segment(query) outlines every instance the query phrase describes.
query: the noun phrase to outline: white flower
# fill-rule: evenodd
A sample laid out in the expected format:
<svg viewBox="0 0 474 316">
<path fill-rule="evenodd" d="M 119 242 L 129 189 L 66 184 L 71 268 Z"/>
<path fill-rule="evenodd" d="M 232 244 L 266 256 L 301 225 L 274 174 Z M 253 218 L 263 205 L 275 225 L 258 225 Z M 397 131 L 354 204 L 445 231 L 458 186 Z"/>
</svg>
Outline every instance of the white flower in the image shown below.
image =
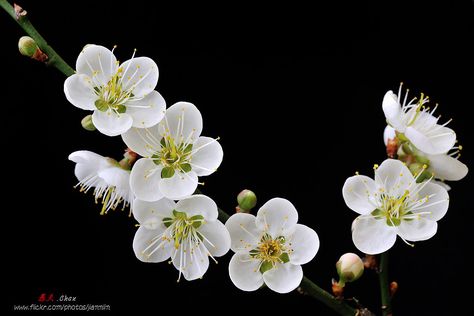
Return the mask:
<svg viewBox="0 0 474 316">
<path fill-rule="evenodd" d="M 75 175 L 79 181 L 78 185 L 81 191 L 87 193 L 89 189 L 94 188 L 94 193 L 96 204 L 101 198 L 102 208 L 101 215 L 107 213 L 110 209 L 114 210 L 122 203 L 122 210 L 130 204 L 131 211 L 134 197 L 129 185 L 130 171 L 122 169 L 115 160 L 101 156 L 92 152 L 83 150 L 74 152 L 69 155 L 69 160 L 76 162 L 75 171 Z"/>
<path fill-rule="evenodd" d="M 420 150 L 429 154 L 435 155 L 445 153 L 452 148 L 456 140 L 456 136 L 455 132 L 446 126 L 449 121 L 442 125 L 438 124 L 439 117 L 434 117 L 433 114 L 437 106 L 431 111 L 423 105 L 429 102 L 428 98 L 421 94 L 419 101 L 415 103 L 416 97 L 407 103 L 408 89 L 406 93 L 402 104 L 401 101 L 401 93 L 402 85 L 400 85 L 398 96 L 391 91 L 387 92 L 384 97 L 382 106 L 388 124 L 394 128 L 398 132 L 403 134 L 415 146 Z"/>
<path fill-rule="evenodd" d="M 113 52 L 102 46 L 94 45 L 87 45 L 80 54 L 76 63 L 76 73 L 65 80 L 64 89 L 67 100 L 80 109 L 93 111 L 92 120 L 96 128 L 102 133 L 109 136 L 114 136 L 124 133 L 132 127 L 149 127 L 158 123 L 163 117 L 166 106 L 163 97 L 154 89 L 158 80 L 158 67 L 152 59 L 145 57 L 134 58 L 135 52 L 131 59 L 119 65 Z"/>
<path fill-rule="evenodd" d="M 409 170 L 400 160 L 387 159 L 379 167 L 375 166 L 375 181 L 366 176 L 358 175 L 348 178 L 343 187 L 343 197 L 348 207 L 362 216 L 357 217 L 352 226 L 352 236 L 355 246 L 361 251 L 367 254 L 376 254 L 384 252 L 392 247 L 398 234 L 405 242 L 426 240 L 434 236 L 437 230 L 437 222 L 447 213 L 449 202 L 449 197 L 445 188 L 430 181 L 418 183 Z"/>
<path fill-rule="evenodd" d="M 133 167 L 131 174 L 131 187 L 137 198 L 147 201 L 155 201 L 164 197 L 177 200 L 190 195 L 196 190 L 198 183 L 198 176 L 206 176 L 212 174 L 222 162 L 223 154 L 222 148 L 216 139 L 200 136 L 202 129 L 202 118 L 200 112 L 193 104 L 185 102 L 177 102 L 166 111 L 165 117 L 158 125 L 145 129 L 133 128 L 121 136 L 128 147 L 145 158 L 138 160 Z"/>
<path fill-rule="evenodd" d="M 244 291 L 255 291 L 265 283 L 270 289 L 279 293 L 287 293 L 297 288 L 303 277 L 302 265 L 313 259 L 319 248 L 319 238 L 314 230 L 304 225 L 297 224 L 298 214 L 294 206 L 287 199 L 275 198 L 270 200 L 259 209 L 256 217 L 250 214 L 238 213 L 231 216 L 225 224 L 231 236 L 231 248 L 235 253 L 230 262 L 229 267 L 230 277 L 235 286 Z"/>
<path fill-rule="evenodd" d="M 468 167 L 463 163 L 458 160 L 462 146 L 453 146 L 448 152 L 436 155 L 428 154 L 414 148 L 409 150 L 413 152 L 409 158 L 411 163 L 420 161 L 418 162 L 427 166 L 427 171 L 433 174 L 433 177 L 441 180 L 456 181 L 460 180 L 466 176 L 468 172 Z M 389 139 L 394 139 L 396 136 L 396 131 L 391 126 L 387 126 L 384 131 L 384 141 L 386 146 Z M 409 155 L 409 153 L 402 153 L 405 155 Z"/>
<path fill-rule="evenodd" d="M 165 198 L 154 202 L 141 201 L 137 199 L 134 204 L 133 215 L 140 224 L 133 241 L 133 249 L 138 259 L 144 262 L 161 262 L 171 258 L 172 263 L 179 272 L 178 282 L 182 274 L 186 280 L 194 280 L 202 277 L 209 267 L 209 256 L 215 261 L 214 257 L 222 256 L 227 253 L 230 247 L 230 236 L 225 226 L 217 219 L 218 215 L 217 207 L 214 201 L 205 195 L 194 195 L 176 202 Z"/>
</svg>

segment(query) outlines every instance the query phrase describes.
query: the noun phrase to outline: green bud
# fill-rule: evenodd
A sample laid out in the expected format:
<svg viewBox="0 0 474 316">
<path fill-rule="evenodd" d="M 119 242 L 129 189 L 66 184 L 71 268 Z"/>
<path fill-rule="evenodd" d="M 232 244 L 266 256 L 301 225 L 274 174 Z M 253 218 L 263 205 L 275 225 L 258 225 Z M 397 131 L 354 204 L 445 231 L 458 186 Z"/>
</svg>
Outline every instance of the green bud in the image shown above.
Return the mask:
<svg viewBox="0 0 474 316">
<path fill-rule="evenodd" d="M 248 213 L 255 206 L 257 202 L 257 198 L 254 192 L 253 192 L 249 190 L 245 189 L 238 194 L 237 198 L 238 206 L 241 211 L 241 212 L 245 212 Z"/>
<path fill-rule="evenodd" d="M 84 129 L 88 131 L 95 131 L 96 129 L 92 121 L 92 115 L 87 115 L 81 120 L 81 124 Z"/>
<path fill-rule="evenodd" d="M 342 255 L 336 265 L 337 272 L 340 278 L 340 283 L 344 284 L 346 282 L 352 282 L 360 278 L 364 271 L 364 265 L 362 261 L 359 256 L 353 253 L 347 253 Z"/>
<path fill-rule="evenodd" d="M 39 48 L 34 39 L 28 36 L 24 36 L 19 39 L 18 46 L 20 53 L 25 56 L 29 57 L 33 57 Z"/>
</svg>

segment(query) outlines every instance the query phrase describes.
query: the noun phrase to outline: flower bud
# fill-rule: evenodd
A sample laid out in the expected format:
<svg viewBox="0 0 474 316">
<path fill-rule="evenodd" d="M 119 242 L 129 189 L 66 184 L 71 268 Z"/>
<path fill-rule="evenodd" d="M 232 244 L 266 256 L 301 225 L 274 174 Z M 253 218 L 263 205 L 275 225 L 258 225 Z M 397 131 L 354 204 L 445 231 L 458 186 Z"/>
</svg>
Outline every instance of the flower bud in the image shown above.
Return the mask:
<svg viewBox="0 0 474 316">
<path fill-rule="evenodd" d="M 19 39 L 18 46 L 20 53 L 25 56 L 29 57 L 33 57 L 36 52 L 39 48 L 34 39 L 28 36 L 24 36 Z"/>
<path fill-rule="evenodd" d="M 92 121 L 92 115 L 87 115 L 81 120 L 81 124 L 84 129 L 90 131 L 95 131 L 96 129 Z"/>
<path fill-rule="evenodd" d="M 245 189 L 238 194 L 237 198 L 238 206 L 237 210 L 238 212 L 249 213 L 252 208 L 256 206 L 257 200 L 255 193 L 249 190 Z"/>
<path fill-rule="evenodd" d="M 342 255 L 339 260 L 336 264 L 337 272 L 340 278 L 340 282 L 352 282 L 356 280 L 362 276 L 364 269 L 364 264 L 358 255 L 351 253 L 347 253 Z"/>
</svg>

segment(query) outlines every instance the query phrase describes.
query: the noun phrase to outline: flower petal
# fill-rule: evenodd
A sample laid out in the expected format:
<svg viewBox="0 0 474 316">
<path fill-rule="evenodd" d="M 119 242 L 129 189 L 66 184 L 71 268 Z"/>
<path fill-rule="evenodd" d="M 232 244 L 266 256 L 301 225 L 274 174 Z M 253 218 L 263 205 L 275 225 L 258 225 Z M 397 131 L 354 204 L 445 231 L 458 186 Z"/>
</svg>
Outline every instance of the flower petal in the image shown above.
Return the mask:
<svg viewBox="0 0 474 316">
<path fill-rule="evenodd" d="M 298 214 L 296 209 L 290 201 L 282 198 L 273 198 L 264 204 L 257 213 L 256 222 L 257 227 L 267 232 L 274 238 L 281 236 L 285 236 L 292 233 L 298 220 Z"/>
<path fill-rule="evenodd" d="M 218 257 L 225 255 L 230 249 L 231 239 L 229 233 L 224 224 L 218 220 L 211 222 L 206 222 L 200 226 L 197 230 L 205 237 L 203 241 L 204 245 L 213 256 Z"/>
<path fill-rule="evenodd" d="M 261 232 L 256 225 L 256 217 L 250 214 L 240 213 L 235 213 L 226 221 L 225 225 L 230 234 L 231 238 L 231 247 L 232 251 L 236 252 L 247 252 L 255 248 L 260 240 L 261 236 Z"/>
<path fill-rule="evenodd" d="M 396 136 L 396 130 L 392 127 L 388 125 L 387 125 L 384 130 L 383 136 L 384 140 L 384 144 L 387 145 L 389 139 L 394 139 Z"/>
<path fill-rule="evenodd" d="M 206 176 L 211 174 L 217 170 L 221 163 L 223 158 L 223 151 L 221 146 L 219 142 L 214 139 L 207 137 L 200 136 L 196 141 L 193 146 L 193 150 L 196 151 L 192 156 L 192 161 L 191 161 L 193 169 L 197 174 L 199 176 Z"/>
<path fill-rule="evenodd" d="M 127 109 L 126 113 L 130 115 L 133 119 L 133 127 L 142 128 L 147 128 L 155 125 L 159 123 L 163 118 L 165 114 L 166 110 L 166 103 L 163 97 L 157 91 L 153 91 L 142 99 L 133 101 L 129 101 L 125 103 Z"/>
<path fill-rule="evenodd" d="M 130 183 L 131 189 L 138 199 L 151 202 L 156 201 L 163 198 L 163 194 L 159 191 L 159 183 L 161 179 L 161 175 L 160 177 L 162 167 L 154 164 L 152 160 L 147 158 L 142 158 L 137 161 L 134 165 L 131 172 L 130 179 Z"/>
<path fill-rule="evenodd" d="M 301 224 L 297 224 L 294 232 L 289 238 L 288 242 L 291 243 L 290 263 L 298 265 L 304 264 L 312 260 L 318 251 L 320 244 L 319 238 L 316 232 L 312 229 L 307 226 Z"/>
<path fill-rule="evenodd" d="M 194 170 L 186 173 L 176 172 L 173 177 L 169 178 L 164 178 L 160 180 L 159 185 L 159 189 L 164 196 L 168 198 L 177 200 L 193 194 L 197 187 L 198 183 L 198 178 Z"/>
<path fill-rule="evenodd" d="M 402 220 L 400 225 L 398 228 L 398 234 L 404 239 L 408 241 L 419 241 L 426 240 L 432 237 L 436 234 L 437 230 L 437 223 L 438 222 L 421 217 L 419 219 L 409 220 L 411 221 Z"/>
<path fill-rule="evenodd" d="M 76 163 L 88 163 L 96 165 L 107 159 L 102 156 L 91 151 L 85 150 L 79 150 L 81 151 L 76 151 L 72 153 L 68 156 L 68 159 Z"/>
<path fill-rule="evenodd" d="M 135 152 L 144 157 L 150 157 L 161 149 L 160 141 L 162 137 L 158 132 L 158 126 L 153 126 L 148 128 L 138 128 L 132 127 L 126 132 L 121 135 L 124 142 L 127 146 Z"/>
<path fill-rule="evenodd" d="M 206 221 L 213 221 L 217 220 L 218 215 L 218 211 L 216 203 L 210 198 L 204 195 L 193 195 L 182 199 L 177 203 L 176 207 L 176 211 L 185 212 L 189 218 L 190 217 L 196 215 L 202 215 Z"/>
<path fill-rule="evenodd" d="M 400 115 L 401 111 L 401 105 L 399 104 L 397 95 L 395 94 L 390 90 L 389 89 L 384 96 L 382 104 L 383 111 L 387 120 L 390 120 L 396 118 Z"/>
<path fill-rule="evenodd" d="M 392 247 L 396 241 L 397 231 L 395 227 L 388 226 L 385 221 L 382 219 L 377 220 L 372 217 L 359 216 L 352 224 L 352 238 L 355 246 L 363 253 L 374 255 L 384 252 Z"/>
<path fill-rule="evenodd" d="M 90 44 L 91 45 L 86 45 L 80 54 L 76 62 L 76 70 L 78 74 L 84 74 L 91 78 L 98 85 L 106 85 L 112 77 L 117 72 L 117 65 L 116 58 L 110 50 L 102 46 Z"/>
<path fill-rule="evenodd" d="M 300 265 L 295 265 L 290 263 L 282 264 L 278 263 L 274 268 L 263 273 L 263 278 L 266 285 L 272 290 L 278 293 L 284 294 L 292 291 L 297 288 L 300 284 L 302 280 L 303 276 L 303 271 Z"/>
<path fill-rule="evenodd" d="M 426 202 L 420 206 L 411 210 L 415 213 L 420 213 L 424 217 L 431 220 L 437 221 L 444 217 L 448 209 L 449 205 L 449 194 L 445 188 L 435 183 L 430 182 L 428 183 L 422 183 L 423 187 L 414 198 L 419 199 L 429 198 Z M 426 214 L 427 211 L 430 214 Z"/>
<path fill-rule="evenodd" d="M 96 110 L 92 116 L 92 121 L 95 127 L 103 134 L 110 136 L 116 136 L 124 133 L 131 128 L 133 121 L 132 117 L 125 113 L 121 114 L 117 114 L 109 110 L 110 111 L 103 112 Z"/>
<path fill-rule="evenodd" d="M 163 218 L 172 216 L 172 212 L 176 207 L 175 202 L 171 200 L 163 198 L 157 201 L 151 202 L 144 201 L 139 199 L 135 199 L 134 204 L 133 215 L 135 219 L 139 222 L 141 226 L 144 226 L 149 229 L 154 229 L 157 224 L 163 225 Z"/>
<path fill-rule="evenodd" d="M 108 184 L 112 186 L 123 188 L 129 188 L 130 172 L 128 171 L 115 166 L 111 166 L 111 167 L 99 170 L 98 173 L 99 177 L 100 177 Z"/>
<path fill-rule="evenodd" d="M 264 284 L 263 277 L 259 270 L 260 262 L 251 258 L 248 254 L 235 253 L 231 259 L 229 265 L 229 274 L 232 281 L 236 287 L 243 291 L 254 291 L 258 289 Z"/>
<path fill-rule="evenodd" d="M 64 86 L 64 92 L 67 99 L 70 103 L 77 107 L 81 109 L 88 110 L 92 110 L 96 109 L 95 104 L 97 97 L 94 92 L 93 88 L 90 82 L 91 81 L 89 77 L 85 75 L 81 74 L 74 74 L 66 79 Z"/>
<path fill-rule="evenodd" d="M 344 200 L 349 208 L 356 212 L 360 214 L 368 214 L 377 208 L 374 201 L 375 197 L 374 195 L 377 191 L 376 185 L 374 180 L 366 176 L 361 175 L 357 175 L 348 178 L 345 182 L 342 191 Z"/>
<path fill-rule="evenodd" d="M 183 242 L 176 251 L 177 251 L 177 254 L 173 254 L 173 258 L 172 262 L 176 269 L 181 270 L 182 273 L 186 280 L 191 281 L 200 278 L 204 275 L 207 270 L 209 266 L 209 260 L 207 251 L 201 242 L 198 245 L 192 244 L 192 246 L 187 242 Z"/>
<path fill-rule="evenodd" d="M 433 155 L 442 154 L 448 152 L 454 145 L 456 140 L 456 136 L 455 132 L 451 129 L 447 127 L 442 127 L 437 124 L 437 128 L 435 132 L 432 132 L 432 128 L 427 132 L 422 131 L 412 126 L 407 127 L 405 132 L 405 136 L 420 150 L 426 153 Z"/>
<path fill-rule="evenodd" d="M 159 73 L 156 63 L 151 59 L 147 57 L 138 57 L 125 61 L 120 67 L 124 71 L 123 75 L 122 88 L 126 90 L 132 89 L 133 95 L 137 98 L 141 98 L 152 92 L 157 85 Z"/>
<path fill-rule="evenodd" d="M 160 123 L 161 127 L 160 131 L 162 135 L 167 134 L 166 129 L 167 127 L 177 144 L 184 140 L 185 141 L 189 139 L 188 143 L 194 143 L 201 134 L 203 125 L 202 117 L 200 111 L 192 103 L 184 102 L 178 102 L 167 109 L 165 116 L 167 118 Z"/>
<path fill-rule="evenodd" d="M 401 161 L 393 159 L 386 159 L 375 172 L 375 179 L 376 185 L 390 195 L 396 197 L 405 192 L 415 181 L 410 171 Z"/>
<path fill-rule="evenodd" d="M 429 155 L 427 157 L 430 161 L 430 166 L 429 170 L 433 172 L 435 178 L 451 181 L 456 181 L 460 180 L 466 176 L 468 172 L 468 168 L 465 164 L 454 158 L 446 154 L 440 155 Z"/>
<path fill-rule="evenodd" d="M 170 257 L 173 247 L 172 243 L 170 240 L 159 237 L 165 231 L 165 227 L 161 225 L 152 230 L 146 228 L 142 226 L 138 229 L 135 235 L 133 242 L 133 249 L 137 258 L 144 262 L 160 262 L 164 261 Z M 153 242 L 154 245 L 150 247 Z M 158 240 L 155 239 L 158 237 Z"/>
</svg>

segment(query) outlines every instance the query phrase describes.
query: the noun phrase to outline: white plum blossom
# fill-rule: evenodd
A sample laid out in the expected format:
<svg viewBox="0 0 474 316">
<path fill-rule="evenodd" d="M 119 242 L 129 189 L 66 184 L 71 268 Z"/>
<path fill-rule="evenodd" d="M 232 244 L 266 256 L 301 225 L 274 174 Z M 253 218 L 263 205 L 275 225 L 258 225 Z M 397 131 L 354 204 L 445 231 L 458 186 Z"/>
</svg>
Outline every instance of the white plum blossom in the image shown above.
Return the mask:
<svg viewBox="0 0 474 316">
<path fill-rule="evenodd" d="M 411 162 L 425 164 L 427 167 L 427 171 L 431 173 L 435 179 L 454 181 L 462 180 L 468 174 L 468 167 L 457 159 L 460 157 L 460 150 L 462 150 L 462 146 L 458 145 L 459 146 L 453 146 L 448 152 L 436 155 L 429 154 L 417 149 L 408 147 L 411 153 L 403 152 L 403 147 L 399 149 L 400 158 L 407 160 L 409 159 L 404 157 L 410 155 L 409 160 Z M 387 126 L 384 131 L 384 141 L 386 146 L 389 139 L 394 139 L 396 136 L 396 130 L 390 126 Z M 407 150 L 406 146 L 404 150 Z"/>
<path fill-rule="evenodd" d="M 352 227 L 352 238 L 355 245 L 359 250 L 367 254 L 378 254 L 386 251 L 394 245 L 398 234 L 405 242 L 426 240 L 434 236 L 437 231 L 437 222 L 447 213 L 449 202 L 449 197 L 445 188 L 430 181 L 418 183 L 408 168 L 400 160 L 387 159 L 379 167 L 375 166 L 375 181 L 367 176 L 360 175 L 352 176 L 345 181 L 342 192 L 347 206 L 361 215 L 354 220 Z"/>
<path fill-rule="evenodd" d="M 224 225 L 218 219 L 218 209 L 214 201 L 205 195 L 194 195 L 176 202 L 165 198 L 154 202 L 148 202 L 137 199 L 134 204 L 133 215 L 140 225 L 133 240 L 133 249 L 138 259 L 144 262 L 162 262 L 170 258 L 174 266 L 179 272 L 178 282 L 182 274 L 187 281 L 202 278 L 209 266 L 209 256 L 215 261 L 214 257 L 220 257 L 227 253 L 231 243 L 229 233 Z"/>
<path fill-rule="evenodd" d="M 133 167 L 131 174 L 131 187 L 137 198 L 146 201 L 156 201 L 164 197 L 177 200 L 190 195 L 196 190 L 198 183 L 198 176 L 207 176 L 216 171 L 222 161 L 223 155 L 222 147 L 216 139 L 200 136 L 203 126 L 201 114 L 193 104 L 185 102 L 179 102 L 167 109 L 164 119 L 158 125 L 148 128 L 133 128 L 121 136 L 127 146 L 144 158 L 138 160 Z"/>
<path fill-rule="evenodd" d="M 166 108 L 165 100 L 155 89 L 158 79 L 158 68 L 155 62 L 147 57 L 138 57 L 134 58 L 135 52 L 131 58 L 120 65 L 112 51 L 102 46 L 90 44 L 85 46 L 78 58 L 76 64 L 76 73 L 65 80 L 64 89 L 67 100 L 77 107 L 86 110 L 93 111 L 92 120 L 95 127 L 102 133 L 109 136 L 121 135 L 132 127 L 139 127 L 143 128 L 155 125 L 162 119 Z"/>
<path fill-rule="evenodd" d="M 314 230 L 302 224 L 297 224 L 298 214 L 292 203 L 285 199 L 279 198 L 274 198 L 265 203 L 259 210 L 256 217 L 246 213 L 238 213 L 233 215 L 227 220 L 226 225 L 231 237 L 231 249 L 235 252 L 229 264 L 229 271 L 230 277 L 235 286 L 244 291 L 254 291 L 261 287 L 264 283 L 272 290 L 279 293 L 288 293 L 298 287 L 303 277 L 302 265 L 313 259 L 319 248 L 319 238 Z"/>
<path fill-rule="evenodd" d="M 78 185 L 80 188 L 81 192 L 87 193 L 93 187 L 96 204 L 101 200 L 102 205 L 101 215 L 106 214 L 110 209 L 114 210 L 122 203 L 122 210 L 129 205 L 131 211 L 133 202 L 134 196 L 130 188 L 129 182 L 130 178 L 130 171 L 124 169 L 113 159 L 107 158 L 90 151 L 83 150 L 74 152 L 69 155 L 69 160 L 76 162 L 75 171 L 75 175 L 79 181 Z"/>
<path fill-rule="evenodd" d="M 402 84 L 401 84 L 397 95 L 390 91 L 385 94 L 382 105 L 387 122 L 391 126 L 399 133 L 403 134 L 410 142 L 420 150 L 426 153 L 434 155 L 442 154 L 447 152 L 454 146 L 456 139 L 456 135 L 454 131 L 446 126 L 450 120 L 441 125 L 438 122 L 440 117 L 434 117 L 433 114 L 437 107 L 436 105 L 431 111 L 425 104 L 429 102 L 429 98 L 421 94 L 420 99 L 414 98 L 407 103 L 408 89 L 402 102 L 401 101 Z"/>
</svg>

